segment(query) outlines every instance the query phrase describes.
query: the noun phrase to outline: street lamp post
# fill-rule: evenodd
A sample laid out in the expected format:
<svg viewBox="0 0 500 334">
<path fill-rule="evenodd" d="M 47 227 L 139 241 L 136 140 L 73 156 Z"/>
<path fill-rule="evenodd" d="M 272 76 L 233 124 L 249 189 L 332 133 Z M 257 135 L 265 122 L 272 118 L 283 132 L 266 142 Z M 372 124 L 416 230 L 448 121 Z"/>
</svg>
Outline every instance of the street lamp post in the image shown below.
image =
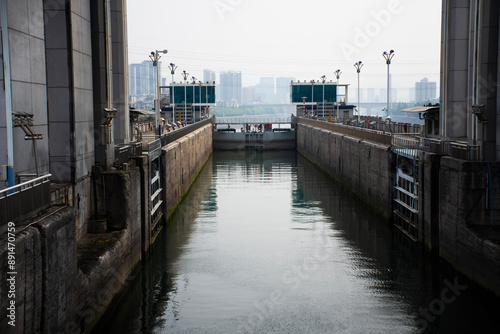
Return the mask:
<svg viewBox="0 0 500 334">
<path fill-rule="evenodd" d="M 168 67 L 170 70 L 172 77 L 172 85 L 174 82 L 174 78 L 175 70 L 176 70 L 178 66 L 177 67 L 174 63 L 170 63 Z"/>
<path fill-rule="evenodd" d="M 315 81 L 313 80 L 310 81 L 310 82 L 312 86 L 312 97 L 311 101 L 312 103 L 311 102 L 312 112 L 312 117 L 314 114 L 314 85 Z"/>
<path fill-rule="evenodd" d="M 389 69 L 391 62 L 392 58 L 393 58 L 395 53 L 394 50 L 390 50 L 390 52 L 384 51 L 382 55 L 386 61 L 387 67 L 387 111 L 387 116 L 392 116 L 389 111 L 389 107 L 390 89 L 390 78 Z"/>
<path fill-rule="evenodd" d="M 304 117 L 307 117 L 306 106 L 306 101 L 307 97 L 303 96 L 305 97 L 302 97 L 303 103 L 303 107 Z"/>
<path fill-rule="evenodd" d="M 205 103 L 208 104 L 208 86 L 209 82 L 207 80 L 206 84 L 207 84 L 205 91 Z"/>
<path fill-rule="evenodd" d="M 358 115 L 358 127 L 360 127 L 360 71 L 363 66 L 362 61 L 361 61 L 354 63 L 354 67 L 356 68 L 358 76 L 358 88 L 357 97 L 358 103 L 357 102 L 358 111 L 357 109 Z"/>
<path fill-rule="evenodd" d="M 325 87 L 326 75 L 322 75 L 321 78 L 323 85 L 322 103 L 322 105 L 323 120 L 325 120 L 325 95 L 324 97 L 325 91 Z"/>
<path fill-rule="evenodd" d="M 339 122 L 339 107 L 338 94 L 338 90 L 340 75 L 343 73 L 339 70 L 341 69 L 339 69 L 334 72 L 336 76 L 337 81 L 336 90 L 336 94 L 337 112 L 337 125 Z"/>
<path fill-rule="evenodd" d="M 194 104 L 195 104 L 195 88 L 196 80 L 197 80 L 193 75 L 192 79 L 193 89 L 193 98 L 192 109 L 193 123 L 195 122 L 196 108 Z"/>
<path fill-rule="evenodd" d="M 149 57 L 153 62 L 153 67 L 155 67 L 156 84 L 155 95 L 155 133 L 157 130 L 160 135 L 159 126 L 160 113 L 159 108 L 160 90 L 159 85 L 159 66 L 158 62 L 161 57 L 160 53 L 164 54 L 168 54 L 168 50 L 164 49 L 166 50 L 160 50 L 152 51 Z"/>
<path fill-rule="evenodd" d="M 200 107 L 199 105 L 200 111 L 200 118 L 202 114 L 202 107 L 201 109 L 202 101 L 202 81 L 199 81 L 199 93 Z"/>
<path fill-rule="evenodd" d="M 171 96 L 172 116 L 172 121 L 174 124 L 175 120 L 175 113 L 174 94 L 174 78 L 175 70 L 176 70 L 178 66 L 177 67 L 174 63 L 170 63 L 168 67 L 172 76 L 171 87 Z"/>
<path fill-rule="evenodd" d="M 184 70 L 182 73 L 183 78 L 184 78 L 185 83 L 184 85 L 185 89 L 184 110 L 184 124 L 187 125 L 187 118 L 186 120 L 187 114 L 187 109 L 186 111 L 187 105 L 187 90 L 186 92 L 187 86 L 187 81 L 189 74 Z"/>
</svg>

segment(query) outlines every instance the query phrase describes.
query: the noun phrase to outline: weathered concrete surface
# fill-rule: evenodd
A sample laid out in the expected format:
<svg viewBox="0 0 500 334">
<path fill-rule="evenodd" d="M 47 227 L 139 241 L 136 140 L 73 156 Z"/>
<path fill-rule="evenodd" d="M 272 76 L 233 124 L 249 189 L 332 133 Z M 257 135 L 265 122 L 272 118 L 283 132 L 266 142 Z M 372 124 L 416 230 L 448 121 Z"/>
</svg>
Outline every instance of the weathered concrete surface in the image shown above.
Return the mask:
<svg viewBox="0 0 500 334">
<path fill-rule="evenodd" d="M 138 266 L 141 260 L 141 175 L 139 167 L 132 163 L 126 171 L 103 171 L 98 168 L 94 170 L 95 174 L 96 186 L 101 188 L 98 192 L 104 195 L 104 217 L 107 221 L 108 233 L 96 234 L 88 234 L 78 241 L 78 270 L 76 275 L 77 289 L 74 307 L 74 321 L 70 318 L 65 324 L 65 330 L 71 332 L 79 330 L 86 332 L 93 328 L 107 310 L 115 297 L 126 285 L 127 279 Z"/>
<path fill-rule="evenodd" d="M 143 257 L 144 259 L 146 257 L 153 242 L 151 232 L 151 218 L 150 214 L 151 208 L 151 201 L 150 168 L 149 157 L 146 155 L 140 156 L 142 157 L 135 158 L 136 165 L 140 168 L 141 188 L 141 195 L 140 199 L 141 203 L 140 210 L 141 208 L 140 216 L 141 214 L 141 246 Z"/>
<path fill-rule="evenodd" d="M 7 275 L 5 270 L 7 267 L 7 240 L 5 239 L 0 242 L 0 269 L 2 280 L 0 280 L 0 306 L 2 310 L 2 316 L 0 320 L 0 333 L 35 333 L 40 332 L 41 328 L 42 304 L 42 269 L 41 246 L 41 240 L 39 231 L 35 228 L 31 227 L 21 232 L 17 233 L 15 245 L 16 255 L 16 271 L 17 273 L 15 286 L 16 288 L 16 302 L 15 321 L 16 327 L 12 327 L 7 324 L 13 319 L 4 316 L 12 313 L 6 309 L 9 305 L 10 298 L 8 298 L 9 285 L 5 279 L 10 279 L 11 275 Z"/>
<path fill-rule="evenodd" d="M 213 150 L 243 150 L 250 149 L 273 150 L 289 150 L 296 148 L 296 131 L 291 131 L 289 132 L 276 132 L 250 133 L 238 132 L 234 133 L 226 132 L 213 132 Z M 263 136 L 257 140 L 256 136 Z M 247 136 L 249 137 L 247 142 Z"/>
<path fill-rule="evenodd" d="M 96 196 L 79 199 L 79 186 L 62 186 L 59 194 L 53 198 L 55 202 L 69 202 L 75 207 L 63 206 L 54 206 L 32 220 L 17 224 L 16 251 L 16 270 L 18 274 L 16 278 L 16 328 L 8 326 L 8 318 L 0 318 L 0 332 L 37 333 L 71 333 L 88 332 L 97 324 L 129 282 L 134 271 L 138 268 L 143 254 L 147 253 L 151 243 L 149 207 L 150 203 L 150 173 L 148 156 L 143 156 L 128 163 L 124 170 L 104 171 L 98 167 L 94 168 L 92 182 L 81 182 L 82 186 L 93 189 L 85 191 Z M 210 156 L 212 149 L 212 130 L 209 124 L 163 148 L 165 203 L 164 212 L 173 212 Z M 99 218 L 105 220 L 106 233 L 83 235 L 84 226 L 78 224 L 78 217 L 86 207 L 91 207 L 94 200 Z M 8 258 L 6 240 L 1 240 L 0 245 L 0 274 L 5 278 Z M 5 297 L 8 291 L 6 280 L 0 280 L 0 294 Z M 2 309 L 6 310 L 8 299 L 3 297 L 0 301 Z"/>
<path fill-rule="evenodd" d="M 163 197 L 165 200 L 164 216 L 168 220 L 188 190 L 201 169 L 208 159 L 212 152 L 212 125 L 208 124 L 201 128 L 162 148 L 162 158 L 164 162 L 163 174 L 164 186 L 164 192 Z"/>
<path fill-rule="evenodd" d="M 419 208 L 419 232 L 418 239 L 422 241 L 426 249 L 437 255 L 439 247 L 439 214 L 440 208 L 439 185 L 439 175 L 441 155 L 421 151 L 419 159 Z"/>
<path fill-rule="evenodd" d="M 0 321 L 0 333 L 56 333 L 60 331 L 66 321 L 72 316 L 75 299 L 77 264 L 75 233 L 75 212 L 73 208 L 65 207 L 53 207 L 32 220 L 17 224 L 15 248 L 16 258 L 15 272 L 17 272 L 16 279 L 16 312 L 15 327 L 11 327 L 7 323 L 10 319 L 3 317 Z M 6 277 L 7 244 L 7 240 L 3 239 L 0 243 L 0 269 L 1 277 Z M 6 281 L 2 279 L 0 283 L 1 303 L 2 310 L 6 310 L 8 301 Z"/>
<path fill-rule="evenodd" d="M 367 141 L 330 131 L 299 123 L 297 127 L 297 151 L 318 166 L 353 193 L 385 217 L 390 220 L 392 213 L 393 175 L 392 168 L 393 161 L 390 146 Z"/>
<path fill-rule="evenodd" d="M 43 284 L 44 288 L 43 299 L 43 310 L 42 331 L 49 333 L 59 332 L 60 329 L 72 313 L 73 307 L 75 300 L 76 281 L 74 279 L 77 269 L 76 258 L 77 260 L 76 250 L 75 213 L 72 208 L 67 207 L 59 211 L 57 211 L 49 217 L 36 224 L 41 233 L 41 250 L 43 262 Z"/>
<path fill-rule="evenodd" d="M 439 250 L 440 256 L 475 281 L 500 296 L 500 233 L 499 223 L 500 215 L 500 176 L 495 163 L 481 162 L 471 162 L 444 156 L 441 160 L 439 186 L 439 201 L 440 205 L 439 220 Z M 491 175 L 487 169 L 489 163 Z M 488 184 L 491 176 L 492 183 Z"/>
</svg>

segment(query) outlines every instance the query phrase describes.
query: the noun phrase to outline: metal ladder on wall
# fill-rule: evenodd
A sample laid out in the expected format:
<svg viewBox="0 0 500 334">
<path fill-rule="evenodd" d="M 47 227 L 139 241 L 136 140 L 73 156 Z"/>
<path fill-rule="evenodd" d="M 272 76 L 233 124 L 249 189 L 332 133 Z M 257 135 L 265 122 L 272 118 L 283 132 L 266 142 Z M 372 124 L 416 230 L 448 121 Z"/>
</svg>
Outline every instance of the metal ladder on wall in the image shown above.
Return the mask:
<svg viewBox="0 0 500 334">
<path fill-rule="evenodd" d="M 160 220 L 162 216 L 162 212 L 161 207 L 163 203 L 163 200 L 161 184 L 161 172 L 160 174 L 161 166 L 160 162 L 161 148 L 161 139 L 156 139 L 156 140 L 148 144 L 148 150 L 150 157 L 150 167 L 151 187 L 150 191 L 151 197 L 150 199 L 151 203 L 151 227 L 150 232 L 153 240 L 157 235 L 160 229 Z"/>
<path fill-rule="evenodd" d="M 396 171 L 396 176 L 395 195 L 393 200 L 394 204 L 394 213 L 395 219 L 394 224 L 405 234 L 414 241 L 418 241 L 418 227 L 419 205 L 419 163 L 417 155 L 402 154 L 398 154 L 398 150 L 395 150 L 397 162 Z"/>
</svg>

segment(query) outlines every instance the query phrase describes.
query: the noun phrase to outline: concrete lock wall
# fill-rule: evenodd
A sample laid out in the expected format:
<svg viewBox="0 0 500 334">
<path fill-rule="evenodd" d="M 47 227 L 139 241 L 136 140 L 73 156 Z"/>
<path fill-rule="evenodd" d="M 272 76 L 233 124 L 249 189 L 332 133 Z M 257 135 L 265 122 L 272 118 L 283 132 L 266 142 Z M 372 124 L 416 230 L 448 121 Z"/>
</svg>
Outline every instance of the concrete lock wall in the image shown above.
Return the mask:
<svg viewBox="0 0 500 334">
<path fill-rule="evenodd" d="M 75 301 L 76 287 L 77 259 L 75 235 L 75 213 L 72 207 L 63 206 L 50 208 L 43 215 L 36 217 L 36 221 L 29 221 L 24 224 L 16 224 L 15 252 L 16 256 L 15 273 L 15 292 L 16 298 L 15 327 L 10 326 L 8 322 L 13 319 L 4 316 L 0 320 L 0 333 L 57 333 L 71 315 Z M 7 275 L 8 239 L 0 241 L 0 277 L 9 278 L 13 275 Z M 0 292 L 3 297 L 0 300 L 2 310 L 6 310 L 10 301 L 7 297 L 10 290 L 10 283 L 3 278 L 0 282 Z"/>
<path fill-rule="evenodd" d="M 440 256 L 470 278 L 500 297 L 500 287 L 498 283 L 500 279 L 500 243 L 499 245 L 500 235 L 496 227 L 500 218 L 500 168 L 496 162 L 471 162 L 442 156 L 439 174 L 439 252 Z"/>
<path fill-rule="evenodd" d="M 76 241 L 76 209 L 68 206 L 53 206 L 32 221 L 28 221 L 16 223 L 15 253 L 16 257 L 16 297 L 15 328 L 8 324 L 10 318 L 2 317 L 0 324 L 0 333 L 77 333 L 90 331 L 105 313 L 116 295 L 121 292 L 129 280 L 130 276 L 141 260 L 141 180 L 138 166 L 129 170 L 103 173 L 106 196 L 106 213 L 110 229 L 109 233 L 89 234 Z M 3 239 L 0 243 L 0 277 L 7 277 L 8 239 Z M 9 283 L 5 280 L 0 280 L 0 292 L 4 296 L 8 295 Z M 3 297 L 0 302 L 2 309 L 7 310 L 9 300 Z"/>
<path fill-rule="evenodd" d="M 323 170 L 387 219 L 391 219 L 392 211 L 393 177 L 392 168 L 393 160 L 390 146 L 376 143 L 334 132 L 299 123 L 297 127 L 297 151 L 318 166 Z"/>
<path fill-rule="evenodd" d="M 421 240 L 426 249 L 435 255 L 438 255 L 439 241 L 439 213 L 440 209 L 439 202 L 439 176 L 440 164 L 442 155 L 425 152 L 420 152 L 419 161 L 419 232 L 418 239 Z"/>
<path fill-rule="evenodd" d="M 77 204 L 73 202 L 74 208 L 66 205 L 53 206 L 31 220 L 16 223 L 15 255 L 16 259 L 16 296 L 15 327 L 8 325 L 9 317 L 0 318 L 0 333 L 72 333 L 89 332 L 98 324 L 119 295 L 133 278 L 133 274 L 139 267 L 141 260 L 147 253 L 151 243 L 150 228 L 150 182 L 149 157 L 145 155 L 128 162 L 122 170 L 105 171 L 98 167 L 93 170 L 93 183 L 98 210 L 103 214 L 88 225 L 97 224 L 100 219 L 105 220 L 106 229 L 80 235 L 77 222 Z M 212 125 L 208 124 L 163 148 L 164 192 L 165 203 L 164 208 L 165 217 L 169 217 L 178 205 L 212 152 Z M 8 278 L 8 238 L 0 240 L 0 277 Z M 8 280 L 0 280 L 0 295 L 8 296 L 10 284 Z M 1 309 L 6 310 L 10 302 L 8 298 L 0 298 Z"/>
<path fill-rule="evenodd" d="M 212 152 L 212 125 L 208 124 L 201 128 L 164 147 L 163 149 L 162 156 L 164 163 L 163 171 L 164 189 L 165 206 L 164 211 L 167 221 L 171 216 L 203 166 L 208 159 Z"/>
<path fill-rule="evenodd" d="M 125 170 L 105 171 L 95 167 L 94 178 L 96 185 L 96 192 L 103 196 L 96 196 L 102 207 L 103 214 L 102 218 L 106 220 L 106 230 L 98 233 L 89 233 L 78 241 L 78 269 L 75 275 L 76 286 L 75 299 L 71 315 L 67 318 L 61 331 L 68 333 L 89 332 L 101 319 L 117 296 L 128 283 L 134 270 L 138 268 L 142 257 L 142 198 L 143 186 L 140 168 L 131 160 Z"/>
</svg>

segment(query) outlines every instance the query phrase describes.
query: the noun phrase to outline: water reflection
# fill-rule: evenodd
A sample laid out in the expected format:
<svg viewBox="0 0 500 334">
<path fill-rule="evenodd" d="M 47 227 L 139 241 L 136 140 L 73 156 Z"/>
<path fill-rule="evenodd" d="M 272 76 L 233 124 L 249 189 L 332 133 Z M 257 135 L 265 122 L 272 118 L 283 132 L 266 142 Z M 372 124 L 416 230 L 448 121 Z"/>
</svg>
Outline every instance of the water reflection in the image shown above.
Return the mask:
<svg viewBox="0 0 500 334">
<path fill-rule="evenodd" d="M 135 333 L 419 333 L 424 326 L 427 333 L 494 333 L 495 322 L 494 303 L 477 294 L 477 290 L 469 286 L 442 311 L 435 308 L 444 288 L 458 276 L 453 272 L 440 269 L 438 264 L 432 264 L 415 245 L 409 242 L 334 184 L 313 166 L 293 152 L 255 153 L 216 152 L 166 230 L 160 236 L 147 263 L 117 309 L 104 332 Z M 427 308 L 439 312 L 439 316 L 421 313 Z"/>
</svg>

